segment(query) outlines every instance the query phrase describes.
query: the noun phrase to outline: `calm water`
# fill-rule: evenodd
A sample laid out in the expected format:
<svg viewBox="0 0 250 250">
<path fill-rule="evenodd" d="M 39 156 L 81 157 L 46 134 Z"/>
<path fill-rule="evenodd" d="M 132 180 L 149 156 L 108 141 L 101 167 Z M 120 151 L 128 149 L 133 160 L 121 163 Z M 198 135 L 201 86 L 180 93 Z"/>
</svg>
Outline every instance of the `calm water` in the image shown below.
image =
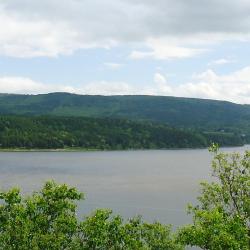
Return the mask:
<svg viewBox="0 0 250 250">
<path fill-rule="evenodd" d="M 187 202 L 195 202 L 195 198 L 198 194 L 199 180 L 209 179 L 211 156 L 207 150 L 150 150 L 148 151 L 126 151 L 104 152 L 0 152 L 0 187 L 5 189 L 14 186 L 20 186 L 25 193 L 30 192 L 39 187 L 47 180 L 53 179 L 59 182 L 65 182 L 74 186 L 86 194 L 86 198 L 84 202 L 80 203 L 80 212 L 85 214 L 96 208 L 110 208 L 126 217 L 130 217 L 140 213 L 145 219 L 150 221 L 159 220 L 164 223 L 170 223 L 176 225 L 184 224 L 189 222 L 190 218 L 186 215 L 185 209 Z M 230 151 L 243 151 L 250 148 L 249 145 L 241 148 L 229 148 L 223 150 Z"/>
</svg>

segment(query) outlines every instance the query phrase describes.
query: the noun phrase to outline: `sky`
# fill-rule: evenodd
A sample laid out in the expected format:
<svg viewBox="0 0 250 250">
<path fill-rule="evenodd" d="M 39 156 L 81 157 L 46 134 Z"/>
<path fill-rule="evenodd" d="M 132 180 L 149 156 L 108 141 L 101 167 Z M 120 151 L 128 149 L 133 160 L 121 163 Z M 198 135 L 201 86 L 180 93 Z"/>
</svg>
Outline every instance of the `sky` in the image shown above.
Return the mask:
<svg viewBox="0 0 250 250">
<path fill-rule="evenodd" d="M 0 0 L 0 93 L 34 94 L 56 92 L 68 92 L 80 94 L 121 95 L 128 94 L 138 94 L 203 98 L 223 100 L 246 104 L 250 104 L 250 0 L 41 0 Z"/>
</svg>

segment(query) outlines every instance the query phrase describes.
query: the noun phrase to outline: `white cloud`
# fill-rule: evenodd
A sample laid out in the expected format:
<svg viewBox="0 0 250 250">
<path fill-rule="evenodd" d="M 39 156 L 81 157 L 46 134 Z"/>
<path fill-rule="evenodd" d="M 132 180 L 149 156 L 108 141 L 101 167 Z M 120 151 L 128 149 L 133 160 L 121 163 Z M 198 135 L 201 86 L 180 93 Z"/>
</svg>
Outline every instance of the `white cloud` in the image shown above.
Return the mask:
<svg viewBox="0 0 250 250">
<path fill-rule="evenodd" d="M 112 82 L 102 81 L 87 83 L 77 87 L 68 85 L 64 85 L 50 84 L 45 83 L 37 82 L 29 78 L 21 77 L 13 77 L 7 76 L 5 77 L 0 77 L 0 93 L 4 93 L 27 94 L 37 94 L 55 92 L 67 92 L 74 93 L 83 94 L 114 95 L 133 94 L 137 91 L 130 84 L 123 82 Z"/>
<path fill-rule="evenodd" d="M 173 90 L 170 85 L 168 85 L 166 78 L 161 74 L 160 73 L 156 73 L 154 76 L 154 82 L 156 86 L 156 91 L 158 91 L 154 94 L 163 95 L 169 95 L 173 93 Z"/>
<path fill-rule="evenodd" d="M 232 1 L 224 0 L 198 1 L 174 0 L 101 0 L 45 0 L 41 1 L 27 0 L 9 0 L 0 2 L 0 54 L 18 57 L 55 56 L 63 54 L 70 54 L 79 49 L 99 47 L 108 48 L 122 44 L 133 47 L 136 43 L 140 47 L 131 54 L 131 58 L 141 58 L 150 57 L 158 59 L 190 57 L 199 54 L 203 51 L 205 43 L 228 40 L 249 40 L 250 34 L 249 28 L 250 24 L 250 0 L 242 0 Z M 196 37 L 196 46 L 191 46 L 187 40 Z M 150 51 L 143 51 L 139 49 L 146 46 Z M 201 40 L 200 33 L 206 39 Z M 199 43 L 202 45 L 200 49 Z"/>
<path fill-rule="evenodd" d="M 121 68 L 123 65 L 124 64 L 110 62 L 106 62 L 105 64 L 104 62 L 104 66 L 109 69 L 113 70 L 117 70 Z"/>
<path fill-rule="evenodd" d="M 210 99 L 224 100 L 233 102 L 238 103 L 245 103 L 250 104 L 250 66 L 249 66 L 242 69 L 226 75 L 220 75 L 216 74 L 213 70 L 209 69 L 206 71 L 199 74 L 194 75 L 192 81 L 184 83 L 178 85 L 168 84 L 165 78 L 159 73 L 155 74 L 155 87 L 150 94 L 157 95 L 169 95 L 183 97 L 203 98 Z"/>
<path fill-rule="evenodd" d="M 154 52 L 150 51 L 141 51 L 135 50 L 131 52 L 129 56 L 130 59 L 136 60 L 148 58 L 154 57 Z"/>
<path fill-rule="evenodd" d="M 217 65 L 221 65 L 235 63 L 236 61 L 236 60 L 224 58 L 219 59 L 215 60 L 214 60 L 209 63 L 208 65 L 212 65 L 210 66 Z"/>
<path fill-rule="evenodd" d="M 215 99 L 222 100 L 226 100 L 238 103 L 250 103 L 250 67 L 246 67 L 227 75 L 217 75 L 213 70 L 208 70 L 200 74 L 194 76 L 194 78 L 192 82 L 180 85 L 177 90 L 180 96 L 197 97 Z"/>
<path fill-rule="evenodd" d="M 250 66 L 226 75 L 219 75 L 210 69 L 199 74 L 194 75 L 190 82 L 184 83 L 178 85 L 169 83 L 164 75 L 160 73 L 154 74 L 153 84 L 141 87 L 138 87 L 132 84 L 124 82 L 112 82 L 104 81 L 92 82 L 75 87 L 68 85 L 60 85 L 46 84 L 34 81 L 28 78 L 16 77 L 0 77 L 0 93 L 24 93 L 33 94 L 53 92 L 68 92 L 82 94 L 116 95 L 132 95 L 134 94 L 178 96 L 183 97 L 191 97 L 212 99 L 232 101 L 238 103 L 246 103 L 250 104 Z"/>
<path fill-rule="evenodd" d="M 0 77 L 0 93 L 9 93 L 24 94 L 22 93 L 33 94 L 46 93 L 59 91 L 62 92 L 74 92 L 75 89 L 73 87 L 65 85 L 66 86 L 60 85 L 56 85 L 46 84 L 39 82 L 33 81 L 32 79 L 23 77 L 14 77 L 6 76 L 4 77 Z"/>
<path fill-rule="evenodd" d="M 30 20 L 26 20 L 17 16 L 13 15 L 9 15 L 0 7 L 0 21 L 1 25 L 0 34 L 0 54 L 5 55 L 17 57 L 24 57 L 47 56 L 56 56 L 62 53 L 65 54 L 69 54 L 73 52 L 79 45 L 77 39 L 77 33 L 68 26 L 67 23 L 59 23 L 57 22 L 53 23 L 48 20 L 38 20 L 33 22 Z"/>
<path fill-rule="evenodd" d="M 140 59 L 151 58 L 159 60 L 171 59 L 180 58 L 186 58 L 196 56 L 207 51 L 205 48 L 196 48 L 188 47 L 189 44 L 193 45 L 196 41 L 195 38 L 191 41 L 187 39 L 185 41 L 181 40 L 172 39 L 170 38 L 165 37 L 161 38 L 153 39 L 152 38 L 147 40 L 146 44 L 148 48 L 148 50 L 147 51 L 139 50 L 133 50 L 129 56 L 130 59 L 136 59 L 134 60 Z"/>
<path fill-rule="evenodd" d="M 89 83 L 85 85 L 78 89 L 78 92 L 82 94 L 88 94 L 92 95 L 96 94 L 101 95 L 131 95 L 135 93 L 136 91 L 136 89 L 132 86 L 129 84 L 125 82 L 116 82 L 98 81 L 100 82 L 95 82 Z"/>
</svg>

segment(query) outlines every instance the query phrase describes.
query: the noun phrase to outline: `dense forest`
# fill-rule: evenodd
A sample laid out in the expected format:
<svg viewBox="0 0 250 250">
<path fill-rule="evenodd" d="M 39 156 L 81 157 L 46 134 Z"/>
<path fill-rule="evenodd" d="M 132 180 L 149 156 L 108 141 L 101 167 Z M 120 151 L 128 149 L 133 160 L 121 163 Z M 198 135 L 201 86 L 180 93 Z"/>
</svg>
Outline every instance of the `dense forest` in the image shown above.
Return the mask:
<svg viewBox="0 0 250 250">
<path fill-rule="evenodd" d="M 37 115 L 78 116 L 91 117 L 102 117 L 123 118 L 133 120 L 153 121 L 167 124 L 174 127 L 189 128 L 213 129 L 228 130 L 226 131 L 235 130 L 246 133 L 250 130 L 250 105 L 241 105 L 228 102 L 202 99 L 160 96 L 105 96 L 83 95 L 78 95 L 66 93 L 49 93 L 51 94 L 29 95 L 0 94 L 0 114 Z"/>
<path fill-rule="evenodd" d="M 176 148 L 198 148 L 207 147 L 212 142 L 216 142 L 223 146 L 242 145 L 245 143 L 245 138 L 237 134 L 225 132 L 202 132 L 197 130 L 179 129 L 173 128 L 163 124 L 158 123 L 133 121 L 125 119 L 97 118 L 73 117 L 39 116 L 0 116 L 0 148 L 7 148 L 42 149 L 54 149 L 73 148 L 107 150 L 132 149 L 153 149 Z"/>
<path fill-rule="evenodd" d="M 190 98 L 163 96 L 108 96 L 80 95 L 65 93 L 49 93 L 51 94 L 28 95 L 0 94 L 0 115 L 40 115 L 67 116 L 105 118 L 117 118 L 133 120 L 152 121 L 167 124 L 173 127 L 184 128 L 193 128 L 205 131 L 221 131 L 245 134 L 250 136 L 250 105 L 242 105 L 229 102 L 212 100 Z"/>
<path fill-rule="evenodd" d="M 0 144 L 2 148 L 63 148 L 106 149 L 133 149 L 190 148 L 206 147 L 212 142 L 216 142 L 223 146 L 231 146 L 242 145 L 250 142 L 250 105 L 241 105 L 228 102 L 202 99 L 155 96 L 108 96 L 78 95 L 66 93 L 53 93 L 49 94 L 29 95 L 0 94 Z"/>
</svg>

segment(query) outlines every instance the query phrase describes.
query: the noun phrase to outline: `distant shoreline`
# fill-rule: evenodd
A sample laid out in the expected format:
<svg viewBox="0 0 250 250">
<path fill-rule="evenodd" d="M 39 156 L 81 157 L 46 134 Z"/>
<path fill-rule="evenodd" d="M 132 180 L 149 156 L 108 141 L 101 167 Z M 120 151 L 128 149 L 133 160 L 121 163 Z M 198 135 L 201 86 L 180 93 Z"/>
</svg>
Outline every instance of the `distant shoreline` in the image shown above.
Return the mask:
<svg viewBox="0 0 250 250">
<path fill-rule="evenodd" d="M 0 149 L 0 152 L 79 152 L 77 151 L 82 152 L 99 151 L 112 151 L 110 150 L 93 149 L 75 148 L 69 148 L 63 149 L 65 148 L 53 149 L 42 149 L 36 148 L 32 149 L 16 148 L 7 148 L 5 149 Z"/>
<path fill-rule="evenodd" d="M 206 149 L 209 147 L 205 147 L 181 148 L 176 148 L 172 147 L 174 148 L 151 148 L 125 149 L 96 149 L 76 148 L 69 148 L 49 149 L 30 149 L 16 148 L 12 148 L 0 149 L 0 152 L 101 152 L 120 151 L 143 151 L 156 150 L 160 151 L 165 150 L 193 150 L 202 149 Z M 220 147 L 223 148 L 233 148 L 237 147 L 238 148 L 243 147 L 249 145 L 247 144 L 243 144 L 245 145 L 225 146 Z"/>
</svg>

